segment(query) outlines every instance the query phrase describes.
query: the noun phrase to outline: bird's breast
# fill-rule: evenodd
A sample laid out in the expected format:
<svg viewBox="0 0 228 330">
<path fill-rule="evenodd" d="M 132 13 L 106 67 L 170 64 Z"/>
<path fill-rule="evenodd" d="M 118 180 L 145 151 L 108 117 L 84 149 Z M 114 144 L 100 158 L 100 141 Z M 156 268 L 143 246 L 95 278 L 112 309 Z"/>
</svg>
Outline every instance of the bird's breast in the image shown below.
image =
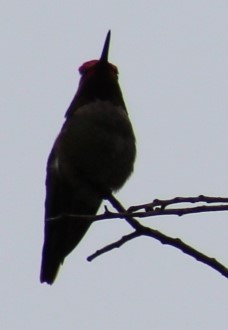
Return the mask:
<svg viewBox="0 0 228 330">
<path fill-rule="evenodd" d="M 81 107 L 76 110 L 73 116 L 67 119 L 59 136 L 56 141 L 56 145 L 58 149 L 59 161 L 60 166 L 63 172 L 67 172 L 67 178 L 70 171 L 72 177 L 77 179 L 78 175 L 82 175 L 88 180 L 107 189 L 116 190 L 122 186 L 133 170 L 133 166 L 136 152 L 135 143 L 135 139 L 132 127 L 126 111 L 123 107 L 114 105 L 111 102 L 98 100 Z"/>
</svg>

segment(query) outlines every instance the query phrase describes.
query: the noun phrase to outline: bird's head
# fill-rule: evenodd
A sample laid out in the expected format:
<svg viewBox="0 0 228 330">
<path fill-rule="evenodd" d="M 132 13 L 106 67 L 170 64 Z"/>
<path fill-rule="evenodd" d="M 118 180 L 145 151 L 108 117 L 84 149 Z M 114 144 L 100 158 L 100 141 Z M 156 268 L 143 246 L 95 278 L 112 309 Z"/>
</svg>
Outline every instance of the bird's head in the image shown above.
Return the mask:
<svg viewBox="0 0 228 330">
<path fill-rule="evenodd" d="M 79 67 L 79 71 L 82 77 L 81 76 L 81 81 L 86 80 L 91 77 L 98 75 L 100 76 L 105 75 L 118 79 L 118 70 L 116 66 L 108 62 L 108 57 L 110 42 L 111 35 L 111 31 L 109 30 L 107 34 L 103 48 L 100 59 L 98 60 L 91 60 L 86 62 Z"/>
<path fill-rule="evenodd" d="M 93 60 L 85 62 L 79 69 L 81 77 L 78 90 L 66 114 L 66 117 L 70 116 L 81 106 L 89 103 L 94 101 L 98 99 L 100 100 L 109 101 L 117 105 L 122 105 L 123 108 L 126 109 L 120 88 L 118 82 L 118 70 L 116 66 L 108 62 L 108 56 L 110 41 L 111 34 L 110 30 L 107 34 L 101 55 L 99 60 Z"/>
</svg>

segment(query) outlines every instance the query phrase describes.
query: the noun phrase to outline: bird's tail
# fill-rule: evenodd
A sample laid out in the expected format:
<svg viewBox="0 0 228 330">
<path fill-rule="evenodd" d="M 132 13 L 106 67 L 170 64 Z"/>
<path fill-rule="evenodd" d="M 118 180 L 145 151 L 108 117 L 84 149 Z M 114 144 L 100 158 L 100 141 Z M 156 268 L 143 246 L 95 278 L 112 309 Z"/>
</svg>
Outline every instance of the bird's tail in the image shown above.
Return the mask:
<svg viewBox="0 0 228 330">
<path fill-rule="evenodd" d="M 51 221 L 50 220 L 46 221 L 45 226 L 45 235 L 43 248 L 42 255 L 42 261 L 41 266 L 40 279 L 41 283 L 45 282 L 49 284 L 53 284 L 58 272 L 60 265 L 64 263 L 64 258 L 76 247 L 88 229 L 91 223 L 91 221 L 79 219 L 78 220 L 65 218 Z"/>
<path fill-rule="evenodd" d="M 41 283 L 46 282 L 46 283 L 52 285 L 58 273 L 59 268 L 61 264 L 62 262 L 63 264 L 63 259 L 61 262 L 60 259 L 55 256 L 51 257 L 50 256 L 48 257 L 43 257 L 42 260 L 40 277 L 40 281 Z"/>
</svg>

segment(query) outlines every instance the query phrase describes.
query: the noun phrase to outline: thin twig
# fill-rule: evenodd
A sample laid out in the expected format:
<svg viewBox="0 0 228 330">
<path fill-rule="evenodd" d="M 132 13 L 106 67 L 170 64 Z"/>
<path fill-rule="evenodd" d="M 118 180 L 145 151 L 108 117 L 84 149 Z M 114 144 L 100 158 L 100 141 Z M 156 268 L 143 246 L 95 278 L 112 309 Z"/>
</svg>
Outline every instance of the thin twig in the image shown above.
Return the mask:
<svg viewBox="0 0 228 330">
<path fill-rule="evenodd" d="M 108 245 L 98 250 L 87 258 L 88 261 L 92 261 L 99 256 L 112 250 L 120 247 L 124 244 L 133 239 L 142 236 L 146 236 L 154 238 L 160 242 L 165 245 L 169 245 L 176 248 L 180 250 L 186 254 L 194 258 L 198 261 L 203 263 L 209 266 L 220 273 L 225 277 L 228 278 L 228 269 L 214 258 L 209 257 L 193 248 L 177 238 L 173 238 L 166 235 L 156 230 L 144 226 L 140 231 L 137 230 L 129 234 L 124 236 L 119 240 Z"/>
<path fill-rule="evenodd" d="M 228 203 L 228 198 L 224 197 L 213 197 L 202 195 L 200 195 L 196 197 L 175 197 L 171 199 L 161 200 L 163 199 L 154 199 L 154 201 L 150 203 L 133 206 L 131 206 L 128 210 L 129 212 L 133 212 L 137 211 L 141 209 L 149 210 L 153 210 L 156 207 L 166 208 L 166 207 L 174 204 L 189 203 Z"/>
<path fill-rule="evenodd" d="M 127 242 L 137 237 L 141 236 L 141 234 L 136 231 L 133 232 L 129 234 L 124 236 L 119 240 L 106 246 L 105 247 L 98 250 L 94 253 L 88 257 L 87 256 L 87 260 L 91 262 L 93 260 L 97 257 L 114 249 L 120 247 Z"/>
<path fill-rule="evenodd" d="M 127 242 L 139 236 L 146 236 L 151 237 L 159 241 L 163 244 L 172 246 L 180 250 L 186 254 L 207 265 L 219 272 L 228 279 L 228 269 L 214 258 L 209 257 L 193 248 L 182 241 L 178 238 L 173 238 L 153 229 L 142 225 L 135 217 L 139 218 L 143 218 L 155 216 L 170 215 L 175 215 L 179 216 L 196 213 L 222 211 L 228 211 L 228 198 L 203 196 L 203 195 L 196 197 L 176 197 L 171 199 L 163 200 L 155 199 L 152 203 L 134 206 L 133 206 L 126 210 L 120 202 L 111 194 L 105 197 L 118 212 L 110 212 L 106 206 L 104 214 L 92 217 L 93 221 L 116 218 L 121 218 L 126 220 L 135 231 L 129 234 L 124 236 L 119 240 L 95 252 L 95 253 L 88 257 L 88 260 L 91 261 L 102 254 L 112 250 L 121 246 Z M 195 203 L 216 204 L 220 203 L 220 205 L 201 205 L 192 207 L 170 208 L 168 207 L 175 204 L 180 204 L 183 203 Z M 91 215 L 83 215 L 67 214 L 63 216 L 74 221 L 79 219 L 88 218 L 91 220 Z M 63 215 L 47 219 L 46 221 L 62 221 Z M 138 211 L 143 209 L 146 211 Z"/>
<path fill-rule="evenodd" d="M 128 223 L 135 229 L 138 234 L 137 236 L 143 235 L 148 236 L 160 241 L 162 244 L 169 245 L 175 247 L 180 250 L 186 254 L 207 265 L 219 272 L 228 279 L 228 268 L 227 268 L 216 260 L 216 259 L 209 257 L 193 248 L 180 240 L 181 239 L 170 237 L 158 231 L 148 227 L 142 225 L 136 220 L 131 216 L 130 217 L 128 213 L 125 218 Z M 126 212 L 125 208 L 121 204 L 112 194 L 108 199 L 112 205 L 112 206 L 116 208 L 118 212 Z M 117 247 L 114 242 L 111 246 Z M 125 235 L 124 242 L 125 243 L 127 239 Z M 123 241 L 121 239 L 118 244 Z"/>
<path fill-rule="evenodd" d="M 132 206 L 127 210 L 120 212 L 113 212 L 109 211 L 107 206 L 104 213 L 96 216 L 75 214 L 63 214 L 59 216 L 55 217 L 49 218 L 45 221 L 59 221 L 64 218 L 72 219 L 72 221 L 80 219 L 87 219 L 92 217 L 93 221 L 97 221 L 111 219 L 124 218 L 128 217 L 128 222 L 136 229 L 138 222 L 134 217 L 140 218 L 144 218 L 157 216 L 172 215 L 183 216 L 183 215 L 200 213 L 215 212 L 221 212 L 228 211 L 228 205 L 223 204 L 219 205 L 209 205 L 211 206 L 204 205 L 191 207 L 181 208 L 165 208 L 160 205 L 152 208 L 150 207 L 145 207 L 146 211 L 134 211 L 137 209 L 139 210 L 144 208 L 145 205 L 151 205 L 145 203 L 143 207 L 139 206 Z M 115 209 L 114 202 L 110 201 Z"/>
</svg>

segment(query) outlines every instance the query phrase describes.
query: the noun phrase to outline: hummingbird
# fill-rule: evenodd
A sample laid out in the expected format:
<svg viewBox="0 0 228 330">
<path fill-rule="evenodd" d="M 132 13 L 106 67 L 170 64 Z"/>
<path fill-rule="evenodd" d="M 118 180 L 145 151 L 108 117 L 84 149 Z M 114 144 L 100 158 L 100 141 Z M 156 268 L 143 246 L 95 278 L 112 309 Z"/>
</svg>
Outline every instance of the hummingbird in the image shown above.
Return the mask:
<svg viewBox="0 0 228 330">
<path fill-rule="evenodd" d="M 135 137 L 118 81 L 118 70 L 116 66 L 108 62 L 108 57 L 111 31 L 108 31 L 101 55 L 99 60 L 86 61 L 79 69 L 81 77 L 77 91 L 65 115 L 65 121 L 60 132 L 55 141 L 47 162 L 44 237 L 40 277 L 41 283 L 45 282 L 51 285 L 56 278 L 59 268 L 63 264 L 64 260 L 80 242 L 90 226 L 102 202 L 109 194 L 117 191 L 122 187 L 133 171 L 136 154 L 136 144 Z M 72 214 L 77 216 L 72 218 Z"/>
</svg>

